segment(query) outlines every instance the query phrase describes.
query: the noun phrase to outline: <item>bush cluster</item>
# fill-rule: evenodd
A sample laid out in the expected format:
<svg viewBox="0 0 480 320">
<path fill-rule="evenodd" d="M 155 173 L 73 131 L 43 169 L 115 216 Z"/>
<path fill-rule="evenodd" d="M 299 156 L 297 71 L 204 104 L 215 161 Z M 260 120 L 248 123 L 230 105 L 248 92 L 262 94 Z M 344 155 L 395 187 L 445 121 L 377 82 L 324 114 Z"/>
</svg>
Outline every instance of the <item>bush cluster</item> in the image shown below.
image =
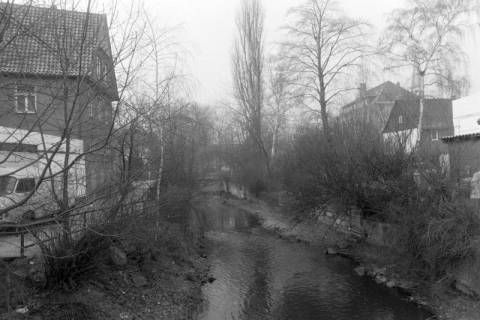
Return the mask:
<svg viewBox="0 0 480 320">
<path fill-rule="evenodd" d="M 321 129 L 306 129 L 297 136 L 289 151 L 280 162 L 280 170 L 284 186 L 304 204 L 311 207 L 332 200 L 350 205 L 356 205 L 370 215 L 382 216 L 384 209 L 391 200 L 399 196 L 397 189 L 410 189 L 414 183 L 411 173 L 412 167 L 412 160 L 410 155 L 395 149 L 384 143 L 377 131 L 366 126 L 337 124 L 333 127 L 330 135 L 326 137 Z"/>
<path fill-rule="evenodd" d="M 415 274 L 425 280 L 433 281 L 446 277 L 462 263 L 472 257 L 475 251 L 474 244 L 474 239 L 480 232 L 479 220 L 473 204 L 467 199 L 446 197 L 432 187 L 426 190 L 420 190 L 416 196 L 412 196 L 411 200 L 408 204 L 396 208 L 397 212 L 396 217 L 390 220 L 400 226 L 400 246 L 405 253 Z"/>
<path fill-rule="evenodd" d="M 59 235 L 46 243 L 42 247 L 44 261 L 45 277 L 45 281 L 44 285 L 49 288 L 59 288 L 70 290 L 76 288 L 81 282 L 84 276 L 95 269 L 99 261 L 99 257 L 108 246 L 108 239 L 98 231 L 89 231 L 77 238 L 65 233 Z"/>
<path fill-rule="evenodd" d="M 159 201 L 151 199 L 146 201 L 142 207 L 126 204 L 118 209 L 117 215 L 112 213 L 109 207 L 103 208 L 106 213 L 104 219 L 95 219 L 95 225 L 90 224 L 84 232 L 62 232 L 41 246 L 44 258 L 45 284 L 48 288 L 58 287 L 70 290 L 78 286 L 84 277 L 97 268 L 101 263 L 105 263 L 105 253 L 112 243 L 122 243 L 131 247 L 139 248 L 137 253 L 146 254 L 158 248 L 165 248 L 169 251 L 184 255 L 190 240 L 194 238 L 189 236 L 188 220 L 190 209 L 189 203 L 191 195 L 188 189 L 173 187 L 161 193 Z M 96 214 L 101 215 L 103 211 L 99 209 Z"/>
<path fill-rule="evenodd" d="M 353 123 L 347 125 L 338 123 L 331 128 L 330 135 L 325 136 L 323 130 L 315 128 L 305 129 L 296 136 L 289 152 L 284 155 L 280 162 L 280 173 L 284 186 L 302 205 L 302 209 L 312 208 L 332 201 L 343 204 L 360 207 L 365 218 L 379 220 L 398 225 L 400 230 L 398 248 L 404 252 L 415 274 L 426 279 L 438 279 L 448 275 L 449 270 L 472 255 L 472 241 L 480 231 L 478 219 L 475 209 L 468 199 L 460 197 L 458 192 L 454 192 L 447 173 L 439 166 L 438 157 L 429 152 L 425 158 L 421 149 L 407 151 L 398 144 L 386 143 L 378 132 L 367 124 Z"/>
</svg>

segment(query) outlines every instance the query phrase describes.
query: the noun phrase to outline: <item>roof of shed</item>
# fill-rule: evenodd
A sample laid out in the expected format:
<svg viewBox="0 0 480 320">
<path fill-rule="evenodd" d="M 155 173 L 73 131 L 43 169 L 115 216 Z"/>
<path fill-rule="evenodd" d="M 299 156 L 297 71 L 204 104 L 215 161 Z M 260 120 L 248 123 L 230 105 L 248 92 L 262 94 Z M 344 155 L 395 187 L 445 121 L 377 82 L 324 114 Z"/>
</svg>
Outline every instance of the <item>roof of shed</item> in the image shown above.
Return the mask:
<svg viewBox="0 0 480 320">
<path fill-rule="evenodd" d="M 443 137 L 441 139 L 443 142 L 448 143 L 458 142 L 460 141 L 479 140 L 480 138 L 480 132 L 476 132 L 478 133 L 473 133 L 458 135 Z"/>
</svg>

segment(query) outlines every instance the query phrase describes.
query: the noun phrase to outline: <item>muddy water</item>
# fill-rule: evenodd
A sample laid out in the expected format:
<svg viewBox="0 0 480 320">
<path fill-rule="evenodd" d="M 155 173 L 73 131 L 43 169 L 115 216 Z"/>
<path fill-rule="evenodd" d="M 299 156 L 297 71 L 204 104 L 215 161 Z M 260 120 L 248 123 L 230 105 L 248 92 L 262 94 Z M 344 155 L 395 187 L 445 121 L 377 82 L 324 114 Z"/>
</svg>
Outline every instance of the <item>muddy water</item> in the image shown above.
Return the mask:
<svg viewBox="0 0 480 320">
<path fill-rule="evenodd" d="M 198 320 L 246 319 L 305 320 L 313 319 L 320 320 L 381 320 L 402 319 L 406 320 L 427 319 L 429 315 L 414 305 L 406 302 L 394 291 L 378 285 L 366 278 L 357 276 L 353 271 L 352 261 L 339 257 L 324 256 L 324 249 L 281 239 L 262 228 L 255 217 L 243 211 L 224 205 L 219 202 L 201 213 L 203 222 L 208 230 L 206 234 L 210 249 L 211 273 L 217 280 L 204 286 L 203 291 L 205 302 L 199 311 Z"/>
</svg>

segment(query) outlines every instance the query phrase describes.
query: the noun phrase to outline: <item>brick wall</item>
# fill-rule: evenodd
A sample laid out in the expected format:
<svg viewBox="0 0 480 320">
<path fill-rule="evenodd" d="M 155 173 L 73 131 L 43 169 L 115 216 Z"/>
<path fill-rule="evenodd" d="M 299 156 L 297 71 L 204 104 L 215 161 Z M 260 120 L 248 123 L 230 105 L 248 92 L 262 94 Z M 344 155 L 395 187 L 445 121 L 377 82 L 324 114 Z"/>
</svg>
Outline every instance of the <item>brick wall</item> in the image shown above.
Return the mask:
<svg viewBox="0 0 480 320">
<path fill-rule="evenodd" d="M 84 151 L 97 149 L 101 150 L 86 155 L 87 193 L 91 193 L 106 181 L 111 173 L 111 152 L 106 152 L 102 148 L 112 121 L 112 108 L 110 99 L 97 90 L 92 88 L 86 81 L 79 84 L 75 79 L 44 78 L 21 76 L 0 76 L 0 126 L 30 130 L 47 134 L 61 136 L 66 128 L 71 128 L 72 138 L 84 140 Z M 34 87 L 36 103 L 36 113 L 19 113 L 16 109 L 16 89 L 18 84 L 26 84 Z"/>
</svg>

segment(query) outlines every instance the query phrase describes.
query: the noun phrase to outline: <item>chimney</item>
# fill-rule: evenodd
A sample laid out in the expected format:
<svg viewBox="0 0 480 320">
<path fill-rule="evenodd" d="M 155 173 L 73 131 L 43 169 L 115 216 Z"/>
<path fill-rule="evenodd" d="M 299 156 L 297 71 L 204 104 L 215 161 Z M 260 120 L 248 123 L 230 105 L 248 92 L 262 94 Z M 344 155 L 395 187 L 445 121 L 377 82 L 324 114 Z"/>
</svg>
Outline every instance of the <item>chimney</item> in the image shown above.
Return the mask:
<svg viewBox="0 0 480 320">
<path fill-rule="evenodd" d="M 367 86 L 366 88 L 366 84 L 367 83 L 363 82 L 361 84 L 360 82 L 359 90 L 359 94 L 360 98 L 364 98 L 366 96 Z"/>
</svg>

